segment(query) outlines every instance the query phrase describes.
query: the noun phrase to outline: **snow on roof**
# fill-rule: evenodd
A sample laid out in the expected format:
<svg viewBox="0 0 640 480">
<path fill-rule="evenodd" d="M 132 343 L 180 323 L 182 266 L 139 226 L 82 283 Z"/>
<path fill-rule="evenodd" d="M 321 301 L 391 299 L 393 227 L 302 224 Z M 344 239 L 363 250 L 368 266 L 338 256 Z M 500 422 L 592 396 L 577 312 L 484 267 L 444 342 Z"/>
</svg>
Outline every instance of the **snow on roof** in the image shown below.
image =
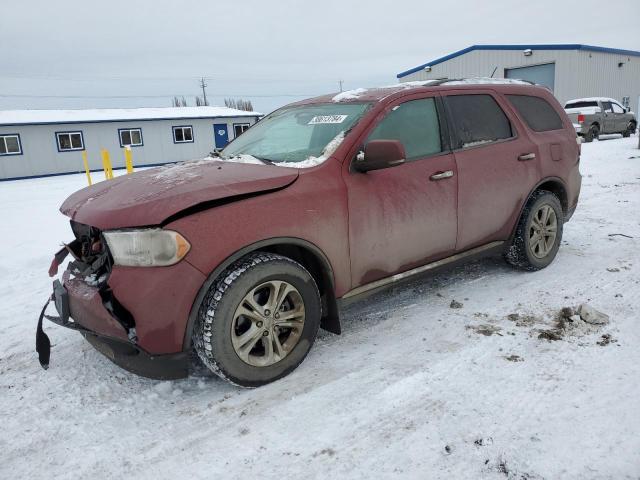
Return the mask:
<svg viewBox="0 0 640 480">
<path fill-rule="evenodd" d="M 116 109 L 36 110 L 0 110 L 0 125 L 52 124 L 81 123 L 116 121 L 187 119 L 203 118 L 261 116 L 259 112 L 248 112 L 225 107 L 209 106 L 199 107 L 170 107 L 148 108 Z"/>
<path fill-rule="evenodd" d="M 611 98 L 603 97 L 589 97 L 585 98 L 581 98 L 569 100 L 565 101 L 565 105 L 570 103 L 577 102 L 598 102 L 596 101 L 605 102 L 612 102 L 619 103 L 619 101 Z"/>
<path fill-rule="evenodd" d="M 450 85 L 448 86 L 457 85 L 470 85 L 493 84 L 504 84 L 527 85 L 532 85 L 532 83 L 527 81 L 515 79 L 501 78 L 479 77 L 472 77 L 474 78 L 458 79 L 448 81 L 444 81 L 439 85 Z"/>
<path fill-rule="evenodd" d="M 532 85 L 531 82 L 520 80 L 512 79 L 481 77 L 472 77 L 474 78 L 456 79 L 439 79 L 404 82 L 396 84 L 384 86 L 368 88 L 358 88 L 342 92 L 336 95 L 332 99 L 333 102 L 339 102 L 352 100 L 356 100 L 375 91 L 384 90 L 394 90 L 389 94 L 402 90 L 422 87 L 443 85 L 445 86 L 468 85 L 499 84 L 526 85 Z"/>
</svg>

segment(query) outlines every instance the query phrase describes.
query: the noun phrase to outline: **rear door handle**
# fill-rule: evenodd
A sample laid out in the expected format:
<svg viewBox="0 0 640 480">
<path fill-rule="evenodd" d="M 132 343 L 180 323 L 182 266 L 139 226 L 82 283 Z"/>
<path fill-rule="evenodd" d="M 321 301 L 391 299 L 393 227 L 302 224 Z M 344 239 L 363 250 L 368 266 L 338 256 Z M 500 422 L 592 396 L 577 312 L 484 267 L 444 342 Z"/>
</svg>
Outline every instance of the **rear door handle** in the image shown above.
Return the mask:
<svg viewBox="0 0 640 480">
<path fill-rule="evenodd" d="M 454 176 L 454 172 L 452 170 L 448 170 L 448 171 L 439 172 L 434 174 L 430 176 L 430 179 L 434 181 L 450 178 Z"/>
<path fill-rule="evenodd" d="M 522 154 L 518 156 L 518 160 L 521 161 L 526 161 L 535 159 L 536 157 L 535 153 L 528 153 L 526 154 Z"/>
</svg>

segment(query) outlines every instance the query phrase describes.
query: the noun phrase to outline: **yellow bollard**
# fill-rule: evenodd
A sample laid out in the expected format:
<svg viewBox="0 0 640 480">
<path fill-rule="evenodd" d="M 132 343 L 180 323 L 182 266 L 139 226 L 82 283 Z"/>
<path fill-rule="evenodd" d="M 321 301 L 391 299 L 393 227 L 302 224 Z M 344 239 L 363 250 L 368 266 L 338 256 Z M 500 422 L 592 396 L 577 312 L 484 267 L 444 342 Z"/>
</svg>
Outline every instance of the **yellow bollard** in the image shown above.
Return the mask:
<svg viewBox="0 0 640 480">
<path fill-rule="evenodd" d="M 101 153 L 103 165 L 103 168 L 105 173 L 105 177 L 107 180 L 113 178 L 113 173 L 109 153 L 106 149 L 101 149 Z"/>
<path fill-rule="evenodd" d="M 87 157 L 87 153 L 85 149 L 82 152 L 82 157 L 86 175 L 87 177 L 89 187 L 90 186 L 92 185 L 92 181 Z"/>
<path fill-rule="evenodd" d="M 124 149 L 125 162 L 127 174 L 129 174 L 133 173 L 133 167 L 132 156 L 131 147 L 129 146 L 125 146 Z"/>
</svg>

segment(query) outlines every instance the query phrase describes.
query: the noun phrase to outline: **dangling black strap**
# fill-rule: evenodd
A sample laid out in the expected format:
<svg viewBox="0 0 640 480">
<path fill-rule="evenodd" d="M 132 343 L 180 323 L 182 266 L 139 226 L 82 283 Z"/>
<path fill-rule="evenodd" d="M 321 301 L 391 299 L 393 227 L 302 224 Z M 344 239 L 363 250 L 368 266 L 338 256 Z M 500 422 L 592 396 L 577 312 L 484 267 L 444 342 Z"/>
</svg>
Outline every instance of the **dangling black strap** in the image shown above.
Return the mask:
<svg viewBox="0 0 640 480">
<path fill-rule="evenodd" d="M 38 321 L 36 335 L 36 350 L 38 354 L 40 363 L 43 369 L 48 369 L 49 365 L 51 345 L 50 340 L 46 333 L 43 330 L 42 326 L 43 318 L 45 315 L 45 311 L 51 300 L 51 298 L 49 298 L 42 309 Z"/>
</svg>

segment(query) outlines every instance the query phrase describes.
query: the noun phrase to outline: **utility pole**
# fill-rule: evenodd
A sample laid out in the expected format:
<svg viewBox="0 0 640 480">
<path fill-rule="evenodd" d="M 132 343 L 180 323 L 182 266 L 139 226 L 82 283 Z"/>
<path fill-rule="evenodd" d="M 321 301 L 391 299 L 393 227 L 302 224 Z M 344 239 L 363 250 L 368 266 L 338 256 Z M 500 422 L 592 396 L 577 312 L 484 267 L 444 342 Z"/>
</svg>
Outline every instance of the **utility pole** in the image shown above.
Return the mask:
<svg viewBox="0 0 640 480">
<path fill-rule="evenodd" d="M 339 80 L 338 82 L 339 84 L 339 88 L 340 92 L 343 92 L 343 80 Z"/>
<path fill-rule="evenodd" d="M 203 77 L 201 77 L 200 83 L 201 89 L 202 87 L 203 95 L 204 105 L 207 106 L 209 105 L 207 99 L 206 92 L 206 88 L 207 84 L 205 82 L 205 78 Z"/>
</svg>

